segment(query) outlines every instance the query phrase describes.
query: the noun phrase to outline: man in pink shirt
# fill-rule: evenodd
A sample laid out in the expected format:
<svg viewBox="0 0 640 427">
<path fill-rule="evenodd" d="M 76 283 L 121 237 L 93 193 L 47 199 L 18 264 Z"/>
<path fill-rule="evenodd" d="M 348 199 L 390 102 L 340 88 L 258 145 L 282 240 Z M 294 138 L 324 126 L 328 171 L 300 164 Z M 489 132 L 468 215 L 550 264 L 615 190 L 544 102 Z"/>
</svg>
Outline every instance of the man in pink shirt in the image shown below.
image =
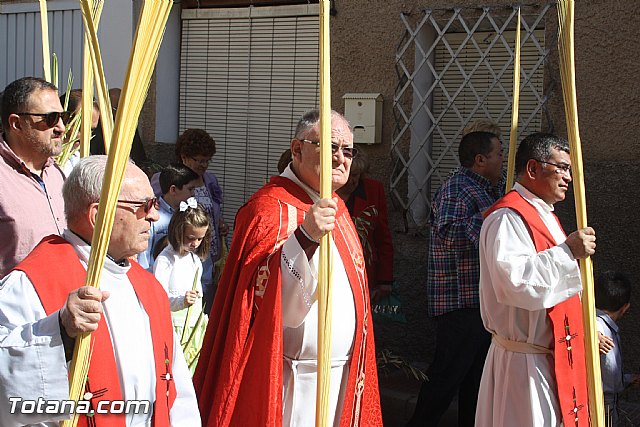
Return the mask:
<svg viewBox="0 0 640 427">
<path fill-rule="evenodd" d="M 2 93 L 0 113 L 4 135 L 0 139 L 0 278 L 4 277 L 17 264 L 46 236 L 52 234 L 61 234 L 66 225 L 62 195 L 63 174 L 52 158 L 60 153 L 65 129 L 64 120 L 67 116 L 60 103 L 56 87 L 42 79 L 31 77 L 24 77 L 9 84 Z"/>
</svg>

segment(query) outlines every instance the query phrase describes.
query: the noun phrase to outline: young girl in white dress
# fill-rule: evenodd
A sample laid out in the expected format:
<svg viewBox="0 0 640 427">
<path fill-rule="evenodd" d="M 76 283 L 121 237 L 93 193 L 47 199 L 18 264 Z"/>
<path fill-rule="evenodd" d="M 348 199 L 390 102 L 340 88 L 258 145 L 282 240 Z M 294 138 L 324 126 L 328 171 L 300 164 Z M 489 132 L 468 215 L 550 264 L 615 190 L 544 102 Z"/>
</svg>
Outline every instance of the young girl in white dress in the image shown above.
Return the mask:
<svg viewBox="0 0 640 427">
<path fill-rule="evenodd" d="M 155 276 L 164 287 L 168 294 L 174 327 L 178 337 L 181 341 L 186 360 L 192 372 L 194 371 L 208 320 L 202 309 L 202 287 L 201 282 L 202 270 L 202 260 L 208 256 L 210 248 L 211 236 L 210 220 L 208 215 L 192 196 L 185 202 L 181 202 L 178 210 L 174 213 L 168 226 L 167 245 L 156 258 L 153 269 Z"/>
</svg>

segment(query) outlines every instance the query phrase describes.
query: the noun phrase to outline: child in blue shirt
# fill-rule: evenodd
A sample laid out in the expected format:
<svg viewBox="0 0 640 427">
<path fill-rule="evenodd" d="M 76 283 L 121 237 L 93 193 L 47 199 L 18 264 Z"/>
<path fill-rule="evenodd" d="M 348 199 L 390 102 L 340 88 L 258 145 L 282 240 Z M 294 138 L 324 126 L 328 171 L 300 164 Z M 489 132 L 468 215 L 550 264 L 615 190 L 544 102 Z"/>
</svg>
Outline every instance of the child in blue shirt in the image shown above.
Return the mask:
<svg viewBox="0 0 640 427">
<path fill-rule="evenodd" d="M 631 284 L 629 280 L 624 274 L 613 271 L 606 271 L 599 276 L 595 283 L 595 301 L 597 312 L 597 326 L 599 338 L 600 363 L 603 386 L 605 409 L 605 415 L 608 424 L 612 427 L 627 425 L 619 407 L 619 393 L 629 386 L 638 382 L 638 375 L 624 374 L 623 369 L 619 333 L 619 328 L 617 323 L 630 307 Z"/>
<path fill-rule="evenodd" d="M 194 195 L 194 189 L 197 185 L 198 175 L 187 167 L 181 164 L 171 164 L 163 169 L 160 173 L 159 180 L 162 196 L 158 198 L 159 206 L 159 219 L 151 224 L 149 240 L 148 246 L 146 251 L 138 255 L 138 261 L 141 266 L 152 273 L 154 263 L 155 253 L 160 251 L 154 252 L 158 243 L 168 232 L 168 226 L 174 212 L 178 209 L 180 202 L 185 201 Z"/>
</svg>

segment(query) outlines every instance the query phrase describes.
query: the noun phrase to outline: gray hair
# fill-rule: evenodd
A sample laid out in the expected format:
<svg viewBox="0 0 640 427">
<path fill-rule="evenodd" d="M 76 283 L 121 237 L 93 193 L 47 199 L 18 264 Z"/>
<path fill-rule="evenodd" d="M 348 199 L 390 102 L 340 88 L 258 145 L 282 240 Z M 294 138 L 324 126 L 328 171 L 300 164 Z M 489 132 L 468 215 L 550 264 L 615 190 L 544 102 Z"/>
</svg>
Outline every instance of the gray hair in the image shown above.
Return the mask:
<svg viewBox="0 0 640 427">
<path fill-rule="evenodd" d="M 549 160 L 552 154 L 552 149 L 556 149 L 570 154 L 570 148 L 567 140 L 552 134 L 538 132 L 529 135 L 522 140 L 517 150 L 515 162 L 516 174 L 520 174 L 524 172 L 528 161 L 532 159 L 543 162 Z"/>
<path fill-rule="evenodd" d="M 305 112 L 299 120 L 297 124 L 294 136 L 295 139 L 306 139 L 306 137 L 311 128 L 312 128 L 319 122 L 320 118 L 320 111 L 317 109 L 315 109 Z M 346 123 L 350 131 L 353 133 L 351 126 L 348 121 L 343 115 L 339 113 L 334 110 L 331 110 L 331 120 L 337 119 L 342 120 Z"/>
<path fill-rule="evenodd" d="M 63 194 L 65 214 L 68 223 L 72 222 L 85 213 L 89 205 L 99 201 L 105 173 L 105 168 L 107 161 L 107 156 L 103 155 L 93 155 L 82 159 L 73 169 L 63 185 Z"/>
</svg>

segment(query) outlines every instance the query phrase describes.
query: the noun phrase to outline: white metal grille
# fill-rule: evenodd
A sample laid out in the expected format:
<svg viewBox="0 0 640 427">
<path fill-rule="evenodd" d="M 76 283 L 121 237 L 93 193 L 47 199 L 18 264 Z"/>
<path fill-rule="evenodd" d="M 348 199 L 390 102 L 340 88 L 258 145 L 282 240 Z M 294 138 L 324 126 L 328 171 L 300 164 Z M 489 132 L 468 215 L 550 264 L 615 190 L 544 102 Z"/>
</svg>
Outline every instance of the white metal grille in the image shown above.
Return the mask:
<svg viewBox="0 0 640 427">
<path fill-rule="evenodd" d="M 515 29 L 517 21 L 517 9 L 486 8 L 465 10 L 458 8 L 445 11 L 425 10 L 421 16 L 400 15 L 406 29 L 396 54 L 396 64 L 399 80 L 394 99 L 394 112 L 396 123 L 391 153 L 396 163 L 391 180 L 392 200 L 403 208 L 410 223 L 419 227 L 425 225 L 432 195 L 455 167 L 459 166 L 457 149 L 464 127 L 478 119 L 490 119 L 499 124 L 503 134 L 503 141 L 509 140 L 511 114 Z M 547 99 L 543 93 L 543 65 L 550 52 L 545 47 L 544 17 L 552 6 L 548 4 L 543 6 L 525 7 L 521 18 L 521 86 L 518 134 L 523 135 L 540 129 Z"/>
<path fill-rule="evenodd" d="M 224 192 L 223 213 L 226 221 L 231 225 L 239 207 L 273 175 L 277 174 L 277 162 L 283 151 L 289 147 L 297 120 L 304 112 L 318 105 L 318 5 L 238 9 L 183 10 L 182 51 L 180 85 L 180 132 L 187 128 L 203 128 L 216 140 L 217 150 L 209 169 L 217 175 Z"/>
</svg>

